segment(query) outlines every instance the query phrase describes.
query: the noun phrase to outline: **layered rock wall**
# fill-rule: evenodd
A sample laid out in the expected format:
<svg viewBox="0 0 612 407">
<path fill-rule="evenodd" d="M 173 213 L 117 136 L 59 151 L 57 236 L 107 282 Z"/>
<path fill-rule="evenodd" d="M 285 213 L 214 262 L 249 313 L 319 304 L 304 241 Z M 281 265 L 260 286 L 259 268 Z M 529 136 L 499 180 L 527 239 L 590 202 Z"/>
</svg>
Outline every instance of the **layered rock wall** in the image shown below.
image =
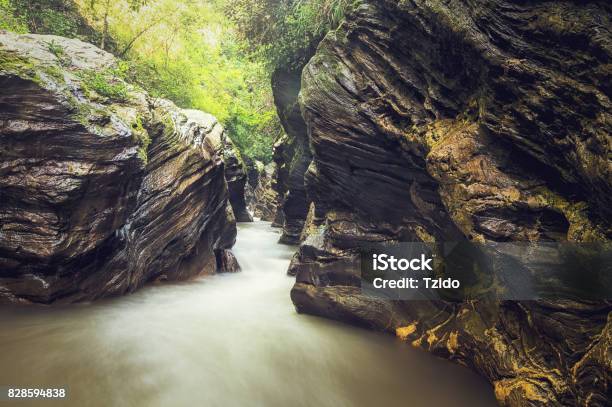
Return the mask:
<svg viewBox="0 0 612 407">
<path fill-rule="evenodd" d="M 301 234 L 308 212 L 309 200 L 304 182 L 304 175 L 311 161 L 311 156 L 306 125 L 301 115 L 298 99 L 300 88 L 301 69 L 291 70 L 278 68 L 272 76 L 272 88 L 279 118 L 286 134 L 276 143 L 274 157 L 277 168 L 276 192 L 279 196 L 280 206 L 282 210 L 282 217 L 283 233 L 280 239 L 280 243 L 291 244 L 299 243 Z M 281 223 L 281 219 L 277 219 L 277 223 Z"/>
<path fill-rule="evenodd" d="M 254 191 L 254 201 L 253 208 L 254 216 L 263 221 L 274 222 L 276 218 L 278 209 L 278 203 L 279 197 L 274 187 L 275 183 L 276 165 L 275 163 L 271 163 L 265 166 L 261 163 L 261 171 L 258 178 L 258 183 Z"/>
<path fill-rule="evenodd" d="M 306 174 L 307 194 L 314 200 L 312 223 L 289 271 L 298 275 L 291 296 L 298 310 L 393 332 L 407 342 L 475 369 L 492 382 L 499 402 L 508 406 L 573 405 L 603 406 L 609 404 L 611 369 L 610 363 L 612 302 L 511 302 L 496 303 L 390 302 L 361 295 L 359 271 L 354 268 L 360 246 L 372 242 L 414 241 L 439 242 L 468 239 L 479 242 L 562 240 L 581 242 L 610 240 L 611 161 L 610 156 L 612 123 L 609 80 L 612 45 L 610 30 L 611 6 L 606 2 L 577 3 L 561 1 L 364 1 L 338 30 L 328 35 L 304 70 L 300 101 L 313 152 L 313 161 Z"/>
<path fill-rule="evenodd" d="M 84 42 L 59 37 L 0 33 L 0 301 L 45 303 L 81 301 L 130 292 L 150 281 L 184 279 L 198 274 L 237 269 L 237 265 L 230 251 L 236 236 L 234 216 L 229 205 L 222 156 L 222 128 L 212 116 L 200 112 L 179 110 L 172 103 L 153 99 L 141 90 L 125 83 L 118 75 L 114 57 Z"/>
<path fill-rule="evenodd" d="M 222 136 L 224 146 L 223 157 L 225 164 L 225 174 L 229 192 L 229 198 L 235 217 L 238 222 L 252 222 L 253 219 L 247 208 L 246 195 L 248 180 L 247 167 L 235 145 L 228 135 L 224 133 Z"/>
</svg>

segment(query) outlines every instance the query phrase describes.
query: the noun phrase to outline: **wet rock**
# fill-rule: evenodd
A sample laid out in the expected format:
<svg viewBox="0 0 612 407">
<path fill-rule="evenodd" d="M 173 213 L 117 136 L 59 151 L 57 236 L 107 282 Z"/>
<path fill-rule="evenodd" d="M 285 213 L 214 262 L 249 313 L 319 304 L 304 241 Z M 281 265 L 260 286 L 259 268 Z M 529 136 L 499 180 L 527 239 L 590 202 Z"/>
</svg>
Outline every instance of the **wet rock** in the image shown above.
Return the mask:
<svg viewBox="0 0 612 407">
<path fill-rule="evenodd" d="M 252 222 L 253 219 L 247 208 L 246 195 L 246 190 L 248 178 L 247 173 L 247 168 L 239 152 L 228 135 L 224 133 L 222 137 L 224 145 L 223 156 L 225 163 L 225 174 L 228 186 L 230 202 L 236 218 L 237 222 Z"/>
<path fill-rule="evenodd" d="M 250 211 L 255 217 L 267 222 L 275 222 L 279 208 L 279 196 L 275 189 L 277 181 L 277 175 L 276 164 L 272 162 L 266 165 L 259 161 L 252 161 L 246 165 L 248 169 L 247 199 L 247 205 Z M 275 225 L 275 227 L 282 227 L 282 225 Z"/>
<path fill-rule="evenodd" d="M 285 153 L 288 142 L 286 133 L 284 134 L 274 143 L 273 154 L 273 161 L 275 164 L 274 172 L 272 178 L 272 186 L 277 196 L 277 210 L 274 219 L 272 223 L 272 227 L 279 228 L 283 228 L 285 221 L 284 211 L 282 210 L 288 190 L 288 167 L 289 155 Z"/>
<path fill-rule="evenodd" d="M 609 362 L 611 302 L 507 302 L 500 303 L 384 302 L 360 294 L 357 249 L 370 242 L 416 241 L 439 242 L 469 239 L 476 241 L 535 241 L 539 240 L 600 241 L 610 239 L 610 171 L 611 93 L 606 74 L 612 52 L 612 42 L 607 23 L 612 11 L 607 3 L 472 1 L 382 1 L 364 1 L 338 30 L 328 35 L 304 70 L 300 100 L 314 156 L 305 176 L 308 195 L 314 204 L 312 222 L 289 271 L 297 276 L 291 297 L 298 310 L 392 332 L 409 343 L 472 368 L 491 381 L 502 406 L 580 405 L 607 405 L 612 372 Z"/>
<path fill-rule="evenodd" d="M 247 208 L 249 213 L 253 213 L 254 209 L 255 201 L 255 197 L 254 192 L 258 184 L 259 180 L 259 174 L 260 170 L 263 170 L 263 164 L 257 161 L 255 161 L 247 157 L 244 160 L 246 167 L 247 179 L 247 183 L 245 189 L 245 199 Z"/>
<path fill-rule="evenodd" d="M 276 165 L 275 163 L 271 163 L 265 166 L 260 162 L 261 170 L 258 179 L 258 184 L 254 191 L 254 204 L 253 206 L 254 216 L 264 221 L 274 222 L 278 209 L 278 203 L 279 197 L 273 186 L 275 181 Z"/>
<path fill-rule="evenodd" d="M 279 68 L 272 75 L 272 86 L 275 104 L 282 125 L 286 133 L 275 145 L 274 160 L 278 168 L 277 192 L 280 197 L 283 216 L 283 233 L 279 242 L 286 244 L 299 244 L 301 234 L 308 211 L 309 202 L 304 181 L 304 175 L 311 161 L 311 156 L 306 125 L 301 115 L 298 99 L 300 88 L 301 69 L 291 70 Z"/>
<path fill-rule="evenodd" d="M 259 179 L 260 174 L 263 170 L 264 164 L 261 162 L 247 157 L 244 160 L 246 166 L 247 172 L 247 183 L 253 190 L 257 187 Z"/>
<path fill-rule="evenodd" d="M 217 265 L 217 270 L 220 272 L 232 273 L 241 271 L 241 268 L 235 256 L 231 250 L 225 249 L 221 249 L 216 253 Z"/>
<path fill-rule="evenodd" d="M 153 99 L 140 89 L 126 84 L 117 76 L 114 57 L 89 44 L 59 37 L 0 33 L 0 209 L 0 301 L 54 303 L 89 300 L 132 292 L 149 281 L 185 279 L 201 273 L 213 273 L 226 266 L 236 235 L 234 215 L 229 204 L 222 157 L 222 129 L 214 117 L 201 112 L 181 110 L 168 101 Z"/>
</svg>

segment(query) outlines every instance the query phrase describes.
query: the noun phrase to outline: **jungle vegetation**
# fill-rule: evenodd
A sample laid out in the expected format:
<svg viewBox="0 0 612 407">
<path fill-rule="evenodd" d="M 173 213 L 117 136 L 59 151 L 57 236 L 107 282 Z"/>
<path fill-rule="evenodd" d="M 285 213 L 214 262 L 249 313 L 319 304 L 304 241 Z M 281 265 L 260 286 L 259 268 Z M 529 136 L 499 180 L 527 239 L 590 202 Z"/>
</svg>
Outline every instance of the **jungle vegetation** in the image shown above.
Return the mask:
<svg viewBox="0 0 612 407">
<path fill-rule="evenodd" d="M 275 68 L 303 64 L 303 56 L 310 47 L 314 47 L 325 33 L 339 25 L 346 11 L 356 0 L 0 0 L 0 28 L 21 33 L 51 34 L 80 39 L 94 44 L 114 54 L 125 62 L 123 70 L 128 80 L 141 86 L 155 96 L 168 98 L 181 107 L 199 109 L 212 113 L 223 123 L 244 156 L 265 162 L 271 161 L 273 144 L 282 132 L 272 99 L 270 77 Z"/>
</svg>

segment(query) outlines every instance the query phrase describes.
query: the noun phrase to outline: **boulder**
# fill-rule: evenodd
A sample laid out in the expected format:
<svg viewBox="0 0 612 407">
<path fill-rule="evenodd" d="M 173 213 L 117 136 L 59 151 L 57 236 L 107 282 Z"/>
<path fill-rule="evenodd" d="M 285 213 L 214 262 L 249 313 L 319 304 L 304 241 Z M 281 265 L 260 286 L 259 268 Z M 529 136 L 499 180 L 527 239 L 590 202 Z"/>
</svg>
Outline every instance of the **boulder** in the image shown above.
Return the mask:
<svg viewBox="0 0 612 407">
<path fill-rule="evenodd" d="M 119 67 L 113 56 L 87 43 L 55 36 L 22 35 L 0 32 L 0 218 L 0 302 L 60 303 L 89 300 L 132 292 L 150 281 L 187 279 L 198 274 L 233 270 L 237 267 L 230 250 L 237 236 L 234 216 L 229 204 L 222 157 L 222 128 L 214 117 L 201 112 L 180 110 L 170 102 L 149 97 L 144 91 L 123 81 Z"/>
</svg>

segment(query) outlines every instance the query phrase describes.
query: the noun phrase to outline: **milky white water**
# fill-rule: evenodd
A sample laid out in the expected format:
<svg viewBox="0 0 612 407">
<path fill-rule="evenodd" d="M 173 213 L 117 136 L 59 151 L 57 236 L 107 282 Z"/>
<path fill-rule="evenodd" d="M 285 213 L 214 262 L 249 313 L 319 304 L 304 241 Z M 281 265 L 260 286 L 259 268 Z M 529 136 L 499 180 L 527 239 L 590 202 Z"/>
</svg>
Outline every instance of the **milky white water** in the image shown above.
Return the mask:
<svg viewBox="0 0 612 407">
<path fill-rule="evenodd" d="M 52 387 L 68 386 L 69 399 L 59 402 L 19 402 L 14 405 L 109 406 L 395 406 L 475 407 L 496 405 L 489 385 L 468 370 L 418 351 L 388 335 L 376 333 L 319 318 L 297 314 L 288 296 L 294 279 L 284 275 L 294 249 L 276 244 L 279 235 L 265 223 L 241 224 L 235 252 L 243 269 L 241 273 L 205 277 L 187 283 L 152 286 L 131 295 L 90 305 L 79 305 L 62 308 L 0 308 L 0 386 Z M 12 404 L 0 401 L 0 407 Z"/>
</svg>

